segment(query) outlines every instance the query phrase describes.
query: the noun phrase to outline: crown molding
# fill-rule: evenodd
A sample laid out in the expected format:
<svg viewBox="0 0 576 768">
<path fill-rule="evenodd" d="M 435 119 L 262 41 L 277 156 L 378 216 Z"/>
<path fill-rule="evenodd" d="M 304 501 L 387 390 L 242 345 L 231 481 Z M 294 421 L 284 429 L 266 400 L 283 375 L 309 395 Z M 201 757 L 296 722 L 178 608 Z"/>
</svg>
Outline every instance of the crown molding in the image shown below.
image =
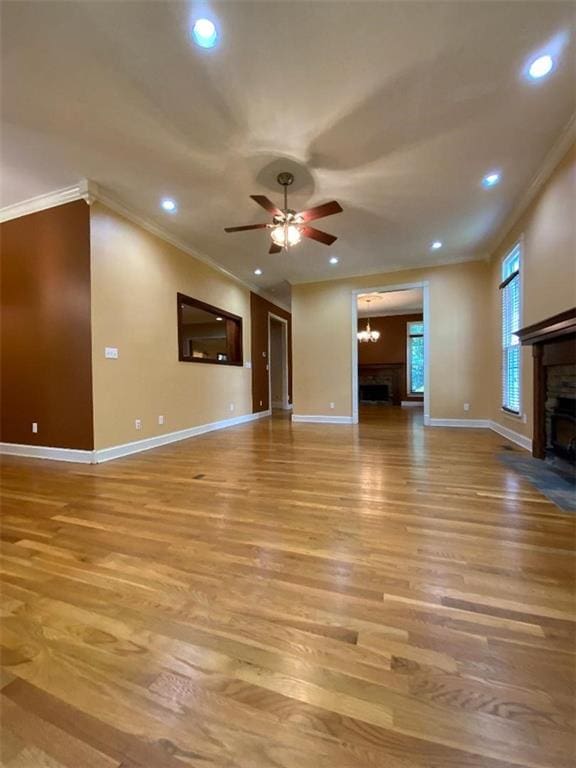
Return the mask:
<svg viewBox="0 0 576 768">
<path fill-rule="evenodd" d="M 171 234 L 170 232 L 128 206 L 113 195 L 92 182 L 90 185 L 96 201 L 100 203 L 154 235 L 196 259 L 215 269 L 229 278 L 254 292 L 259 293 L 258 287 L 238 277 L 204 253 L 192 248 L 183 241 Z"/>
<path fill-rule="evenodd" d="M 77 184 L 34 197 L 15 204 L 0 208 L 0 223 L 8 221 L 82 199 L 90 206 L 97 201 L 159 238 L 223 274 L 230 279 L 287 311 L 291 312 L 290 308 L 260 287 L 235 275 L 206 254 L 194 249 L 159 225 L 134 210 L 94 182 L 88 179 L 82 179 Z"/>
<path fill-rule="evenodd" d="M 79 183 L 63 188 L 30 198 L 21 202 L 0 208 L 0 223 L 5 222 L 28 215 L 82 199 L 84 199 L 89 205 L 94 200 L 91 190 L 92 184 L 87 180 L 81 180 Z"/>
<path fill-rule="evenodd" d="M 262 296 L 272 303 L 290 312 L 290 308 L 281 303 L 260 287 L 235 275 L 206 254 L 191 247 L 183 241 L 171 234 L 170 232 L 128 206 L 113 195 L 92 182 L 88 181 L 87 187 L 94 199 L 147 231 L 219 272 L 235 282 L 255 293 Z"/>
<path fill-rule="evenodd" d="M 314 278 L 307 280 L 300 279 L 291 282 L 291 286 L 300 285 L 307 285 L 337 282 L 346 283 L 360 278 L 391 274 L 398 272 L 408 272 L 421 271 L 433 268 L 438 268 L 458 265 L 476 262 L 481 262 L 485 260 L 485 254 L 474 254 L 464 258 L 454 259 L 436 260 L 418 264 L 382 266 L 380 268 L 367 271 L 358 272 L 348 275 L 331 277 L 322 279 Z"/>
<path fill-rule="evenodd" d="M 550 150 L 546 155 L 540 167 L 531 179 L 528 185 L 506 218 L 486 250 L 485 260 L 489 260 L 499 249 L 502 243 L 510 231 L 535 199 L 542 188 L 550 178 L 559 164 L 576 140 L 576 112 L 574 112 Z"/>
</svg>

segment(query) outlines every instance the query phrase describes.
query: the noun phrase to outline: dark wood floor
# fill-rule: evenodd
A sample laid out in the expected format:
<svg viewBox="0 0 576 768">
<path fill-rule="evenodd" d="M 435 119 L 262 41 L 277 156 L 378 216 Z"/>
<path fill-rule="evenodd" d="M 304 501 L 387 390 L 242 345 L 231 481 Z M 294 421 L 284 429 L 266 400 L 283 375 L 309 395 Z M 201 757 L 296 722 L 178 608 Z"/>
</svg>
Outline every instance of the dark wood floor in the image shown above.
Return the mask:
<svg viewBox="0 0 576 768">
<path fill-rule="evenodd" d="M 505 440 L 483 430 L 423 429 L 418 411 L 369 409 L 360 427 L 293 425 L 285 417 L 261 421 L 94 467 L 10 458 L 3 462 L 2 711 L 2 765 L 8 768 L 409 768 L 574 768 L 574 516 L 566 515 L 496 458 Z"/>
</svg>

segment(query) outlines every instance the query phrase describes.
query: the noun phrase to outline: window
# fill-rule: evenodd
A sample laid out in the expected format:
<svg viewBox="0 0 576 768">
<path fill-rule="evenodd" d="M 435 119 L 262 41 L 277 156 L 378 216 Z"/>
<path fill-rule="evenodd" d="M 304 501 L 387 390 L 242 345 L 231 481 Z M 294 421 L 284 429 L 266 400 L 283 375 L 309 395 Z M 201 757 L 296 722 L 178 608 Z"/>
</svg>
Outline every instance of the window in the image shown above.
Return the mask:
<svg viewBox="0 0 576 768">
<path fill-rule="evenodd" d="M 177 305 L 179 360 L 184 362 L 224 364 L 229 365 L 243 365 L 242 346 L 242 318 L 208 304 L 178 293 L 177 298 Z"/>
<path fill-rule="evenodd" d="M 500 285 L 502 314 L 502 405 L 503 409 L 515 414 L 520 414 L 520 343 L 516 333 L 520 327 L 520 275 L 521 247 L 518 243 L 502 262 L 502 281 Z"/>
<path fill-rule="evenodd" d="M 424 326 L 423 322 L 411 322 L 407 323 L 408 343 L 407 389 L 409 394 L 415 395 L 424 393 Z"/>
</svg>

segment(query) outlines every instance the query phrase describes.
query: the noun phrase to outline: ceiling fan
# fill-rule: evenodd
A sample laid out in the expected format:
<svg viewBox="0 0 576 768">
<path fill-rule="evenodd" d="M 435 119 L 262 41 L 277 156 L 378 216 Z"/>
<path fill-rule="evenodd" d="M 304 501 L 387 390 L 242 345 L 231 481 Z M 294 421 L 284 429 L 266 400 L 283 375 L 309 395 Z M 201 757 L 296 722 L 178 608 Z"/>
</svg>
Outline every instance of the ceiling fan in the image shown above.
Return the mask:
<svg viewBox="0 0 576 768">
<path fill-rule="evenodd" d="M 272 241 L 269 253 L 277 253 L 299 243 L 302 237 L 310 238 L 326 245 L 332 245 L 338 238 L 308 225 L 308 222 L 342 212 L 342 208 L 338 202 L 332 201 L 301 212 L 288 208 L 287 195 L 288 187 L 294 182 L 294 175 L 289 172 L 280 172 L 277 177 L 277 181 L 284 189 L 284 205 L 282 209 L 276 206 L 273 202 L 263 195 L 253 195 L 249 197 L 274 216 L 271 223 L 265 223 L 225 228 L 225 232 L 235 232 L 262 229 L 270 229 Z"/>
</svg>

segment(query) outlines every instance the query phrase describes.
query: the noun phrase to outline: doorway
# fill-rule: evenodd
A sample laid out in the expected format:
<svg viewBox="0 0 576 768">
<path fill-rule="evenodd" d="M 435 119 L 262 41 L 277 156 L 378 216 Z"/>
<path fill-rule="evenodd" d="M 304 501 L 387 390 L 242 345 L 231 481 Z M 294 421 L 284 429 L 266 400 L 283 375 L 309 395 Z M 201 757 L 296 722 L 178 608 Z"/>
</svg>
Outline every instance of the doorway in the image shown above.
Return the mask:
<svg viewBox="0 0 576 768">
<path fill-rule="evenodd" d="M 428 349 L 429 327 L 429 292 L 427 282 L 355 290 L 352 294 L 352 371 L 353 423 L 364 422 L 392 421 L 402 413 L 416 417 L 425 424 L 429 424 L 429 360 Z"/>
<path fill-rule="evenodd" d="M 268 318 L 269 330 L 268 336 L 269 342 L 268 356 L 269 366 L 269 403 L 272 410 L 281 410 L 285 411 L 290 409 L 289 396 L 288 369 L 288 324 L 286 320 L 269 312 Z"/>
</svg>

